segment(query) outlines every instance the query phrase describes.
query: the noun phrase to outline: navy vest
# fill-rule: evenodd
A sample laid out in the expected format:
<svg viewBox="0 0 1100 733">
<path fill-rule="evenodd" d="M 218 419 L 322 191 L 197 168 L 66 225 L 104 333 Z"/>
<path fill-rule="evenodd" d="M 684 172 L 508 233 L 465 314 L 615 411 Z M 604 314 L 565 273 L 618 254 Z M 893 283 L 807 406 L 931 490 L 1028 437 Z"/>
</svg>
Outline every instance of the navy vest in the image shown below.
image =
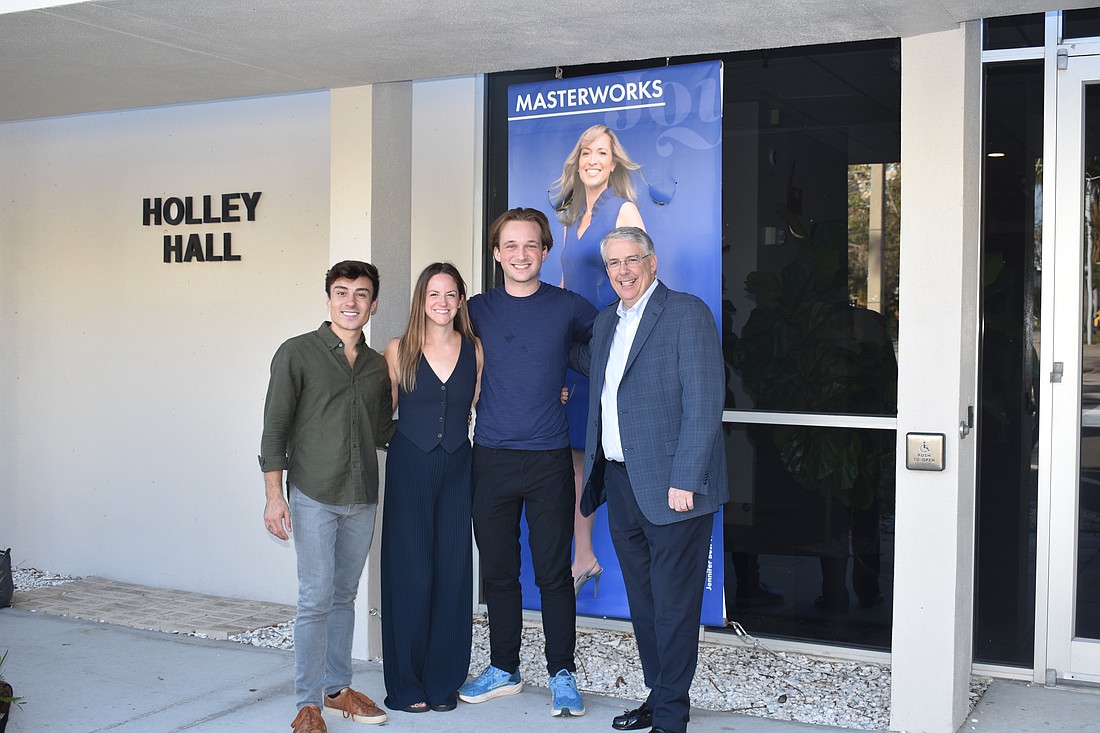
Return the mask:
<svg viewBox="0 0 1100 733">
<path fill-rule="evenodd" d="M 412 393 L 399 386 L 397 431 L 422 451 L 429 452 L 441 443 L 448 453 L 452 453 L 469 440 L 469 418 L 477 376 L 475 344 L 463 340 L 457 364 L 446 383 L 442 383 L 422 355 L 418 365 L 416 385 Z"/>
</svg>

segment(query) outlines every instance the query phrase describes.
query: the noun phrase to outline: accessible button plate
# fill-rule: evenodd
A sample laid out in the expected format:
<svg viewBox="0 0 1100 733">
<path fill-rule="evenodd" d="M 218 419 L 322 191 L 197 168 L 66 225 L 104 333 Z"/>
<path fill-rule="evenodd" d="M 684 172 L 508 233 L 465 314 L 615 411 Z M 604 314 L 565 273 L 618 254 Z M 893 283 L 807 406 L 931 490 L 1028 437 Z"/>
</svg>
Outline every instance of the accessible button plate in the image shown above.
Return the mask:
<svg viewBox="0 0 1100 733">
<path fill-rule="evenodd" d="M 944 453 L 945 435 L 941 433 L 906 433 L 906 468 L 910 470 L 937 471 L 944 471 Z"/>
</svg>

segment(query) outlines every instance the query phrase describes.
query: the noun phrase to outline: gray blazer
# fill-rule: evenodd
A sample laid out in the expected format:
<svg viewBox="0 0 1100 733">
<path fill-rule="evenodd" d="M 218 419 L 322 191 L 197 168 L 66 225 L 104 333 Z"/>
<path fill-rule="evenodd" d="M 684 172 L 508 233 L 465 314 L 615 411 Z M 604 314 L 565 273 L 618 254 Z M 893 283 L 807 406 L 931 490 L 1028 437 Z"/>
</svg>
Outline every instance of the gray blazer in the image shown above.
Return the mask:
<svg viewBox="0 0 1100 733">
<path fill-rule="evenodd" d="M 716 511 L 729 497 L 722 427 L 725 376 L 720 341 L 713 314 L 703 301 L 693 295 L 671 290 L 659 281 L 642 315 L 619 389 L 619 428 L 630 481 L 641 511 L 653 524 L 667 524 Z M 590 399 L 581 512 L 588 517 L 605 501 L 603 477 L 606 463 L 602 450 L 600 401 L 612 337 L 618 321 L 615 303 L 598 314 L 589 346 L 574 350 L 574 361 L 579 371 L 590 374 Z M 693 511 L 676 513 L 668 505 L 669 487 L 695 492 Z"/>
</svg>

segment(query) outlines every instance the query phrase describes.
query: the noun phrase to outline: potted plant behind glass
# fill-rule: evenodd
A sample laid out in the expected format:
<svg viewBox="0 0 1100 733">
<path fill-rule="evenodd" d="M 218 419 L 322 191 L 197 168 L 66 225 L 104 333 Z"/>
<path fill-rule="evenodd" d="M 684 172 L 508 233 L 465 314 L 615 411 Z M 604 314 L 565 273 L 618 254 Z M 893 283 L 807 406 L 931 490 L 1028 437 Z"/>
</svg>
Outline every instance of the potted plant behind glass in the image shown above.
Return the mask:
<svg viewBox="0 0 1100 733">
<path fill-rule="evenodd" d="M 830 220 L 805 229 L 794 214 L 781 205 L 776 210 L 798 248 L 796 257 L 779 272 L 756 271 L 749 274 L 744 287 L 755 305 L 733 346 L 732 361 L 756 409 L 817 414 L 896 415 L 897 364 L 884 320 L 879 314 L 849 305 L 847 282 L 847 222 Z M 853 581 L 861 605 L 872 606 L 884 601 L 879 588 L 879 521 L 884 505 L 893 499 L 894 435 L 886 431 L 826 428 L 802 425 L 752 425 L 748 431 L 762 456 L 774 456 L 787 480 L 821 499 L 809 505 L 807 534 L 795 543 L 808 554 L 820 556 L 823 576 L 822 594 L 815 603 L 828 611 L 841 612 L 849 608 L 845 577 L 850 545 L 854 553 Z M 783 495 L 784 517 L 799 499 L 796 491 Z M 777 495 L 783 488 L 775 483 L 768 488 Z"/>
</svg>

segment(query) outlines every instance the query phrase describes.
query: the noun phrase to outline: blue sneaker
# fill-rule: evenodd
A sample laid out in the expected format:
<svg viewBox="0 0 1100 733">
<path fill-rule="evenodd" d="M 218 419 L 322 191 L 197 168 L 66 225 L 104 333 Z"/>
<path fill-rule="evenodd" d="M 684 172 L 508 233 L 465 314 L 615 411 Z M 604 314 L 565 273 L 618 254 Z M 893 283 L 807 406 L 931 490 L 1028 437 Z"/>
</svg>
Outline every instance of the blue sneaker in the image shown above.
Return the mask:
<svg viewBox="0 0 1100 733">
<path fill-rule="evenodd" d="M 576 680 L 573 673 L 563 668 L 555 675 L 549 678 L 549 685 L 552 697 L 551 716 L 582 716 L 586 713 L 583 701 L 577 689 Z"/>
<path fill-rule="evenodd" d="M 457 697 L 467 703 L 480 703 L 497 697 L 517 694 L 521 692 L 523 687 L 519 670 L 510 673 L 490 665 L 476 678 L 468 681 L 457 690 Z"/>
</svg>

